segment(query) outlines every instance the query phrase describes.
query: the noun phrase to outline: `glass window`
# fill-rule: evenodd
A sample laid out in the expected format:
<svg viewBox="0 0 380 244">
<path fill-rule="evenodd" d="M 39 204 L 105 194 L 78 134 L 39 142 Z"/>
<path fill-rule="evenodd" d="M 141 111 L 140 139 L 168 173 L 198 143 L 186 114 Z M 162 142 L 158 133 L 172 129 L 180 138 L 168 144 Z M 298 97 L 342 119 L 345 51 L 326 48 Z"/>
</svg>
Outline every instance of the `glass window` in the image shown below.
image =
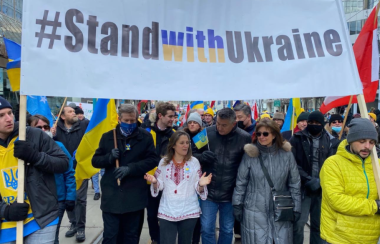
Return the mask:
<svg viewBox="0 0 380 244">
<path fill-rule="evenodd" d="M 355 35 L 356 33 L 356 21 L 349 22 L 350 24 L 350 35 Z"/>
<path fill-rule="evenodd" d="M 356 34 L 359 34 L 362 28 L 362 22 L 363 21 L 359 20 L 357 21 L 356 22 Z"/>
</svg>

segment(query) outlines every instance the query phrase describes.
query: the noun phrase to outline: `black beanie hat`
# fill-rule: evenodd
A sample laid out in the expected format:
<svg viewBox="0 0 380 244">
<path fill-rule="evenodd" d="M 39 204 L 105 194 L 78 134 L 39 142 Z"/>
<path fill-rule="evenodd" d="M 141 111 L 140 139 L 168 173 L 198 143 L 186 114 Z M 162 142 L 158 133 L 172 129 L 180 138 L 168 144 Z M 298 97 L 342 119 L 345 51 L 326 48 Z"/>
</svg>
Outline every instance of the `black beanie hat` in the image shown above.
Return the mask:
<svg viewBox="0 0 380 244">
<path fill-rule="evenodd" d="M 341 115 L 337 114 L 333 114 L 333 116 L 332 114 L 329 120 L 329 124 L 330 126 L 332 122 L 338 120 L 343 121 L 343 119 Z"/>
<path fill-rule="evenodd" d="M 322 125 L 326 124 L 324 122 L 324 115 L 319 111 L 315 111 L 311 113 L 308 118 L 308 122 L 313 121 L 319 122 Z"/>
<path fill-rule="evenodd" d="M 84 114 L 84 113 L 82 109 L 82 107 L 81 109 L 78 105 L 75 109 L 75 114 Z"/>
<path fill-rule="evenodd" d="M 0 96 L 0 110 L 7 108 L 13 109 L 9 102 L 7 100 Z"/>
<path fill-rule="evenodd" d="M 309 113 L 305 112 L 303 112 L 298 116 L 297 121 L 298 124 L 299 122 L 304 120 L 308 120 Z"/>
</svg>

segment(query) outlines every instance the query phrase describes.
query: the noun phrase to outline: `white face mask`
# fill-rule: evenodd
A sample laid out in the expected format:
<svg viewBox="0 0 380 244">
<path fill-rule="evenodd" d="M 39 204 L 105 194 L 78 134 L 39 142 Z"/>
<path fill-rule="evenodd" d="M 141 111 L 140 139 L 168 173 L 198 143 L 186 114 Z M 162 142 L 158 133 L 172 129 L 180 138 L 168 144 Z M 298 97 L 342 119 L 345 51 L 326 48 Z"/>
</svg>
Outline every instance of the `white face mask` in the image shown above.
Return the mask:
<svg viewBox="0 0 380 244">
<path fill-rule="evenodd" d="M 53 136 L 52 132 L 48 131 L 43 131 L 51 138 L 53 138 Z"/>
</svg>

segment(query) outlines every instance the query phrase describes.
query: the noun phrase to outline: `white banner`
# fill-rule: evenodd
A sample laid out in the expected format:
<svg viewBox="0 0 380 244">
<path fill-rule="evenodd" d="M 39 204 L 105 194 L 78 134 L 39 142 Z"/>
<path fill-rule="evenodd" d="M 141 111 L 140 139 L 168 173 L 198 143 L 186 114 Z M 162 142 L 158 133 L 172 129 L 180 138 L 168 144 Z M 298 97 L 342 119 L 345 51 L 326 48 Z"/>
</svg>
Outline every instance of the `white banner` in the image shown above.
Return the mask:
<svg viewBox="0 0 380 244">
<path fill-rule="evenodd" d="M 329 96 L 341 96 L 361 93 L 362 89 L 348 35 L 340 0 L 289 0 L 285 1 L 271 0 L 224 0 L 189 0 L 185 1 L 171 0 L 125 0 L 121 1 L 91 0 L 74 0 L 56 1 L 34 0 L 24 2 L 23 17 L 21 94 L 80 97 L 163 100 L 227 100 Z"/>
</svg>

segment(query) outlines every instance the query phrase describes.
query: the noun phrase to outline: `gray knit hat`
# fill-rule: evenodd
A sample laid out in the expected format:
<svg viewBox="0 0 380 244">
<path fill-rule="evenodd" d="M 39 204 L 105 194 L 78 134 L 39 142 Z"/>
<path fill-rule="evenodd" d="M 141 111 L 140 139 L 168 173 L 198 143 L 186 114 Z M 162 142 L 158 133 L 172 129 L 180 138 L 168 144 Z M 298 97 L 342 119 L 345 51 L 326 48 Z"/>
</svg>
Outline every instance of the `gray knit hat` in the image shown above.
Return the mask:
<svg viewBox="0 0 380 244">
<path fill-rule="evenodd" d="M 279 112 L 276 112 L 275 114 L 274 112 L 273 119 L 283 120 L 284 122 L 284 114 Z"/>
<path fill-rule="evenodd" d="M 358 140 L 365 139 L 372 139 L 376 141 L 377 143 L 378 139 L 378 134 L 375 128 L 375 127 L 369 119 L 361 118 L 356 118 L 352 120 L 351 121 L 349 125 L 348 124 L 349 130 L 347 137 L 347 142 L 350 143 Z"/>
<path fill-rule="evenodd" d="M 193 113 L 192 112 L 187 120 L 187 122 L 193 121 L 197 122 L 202 128 L 202 121 L 200 115 L 196 112 Z"/>
</svg>

